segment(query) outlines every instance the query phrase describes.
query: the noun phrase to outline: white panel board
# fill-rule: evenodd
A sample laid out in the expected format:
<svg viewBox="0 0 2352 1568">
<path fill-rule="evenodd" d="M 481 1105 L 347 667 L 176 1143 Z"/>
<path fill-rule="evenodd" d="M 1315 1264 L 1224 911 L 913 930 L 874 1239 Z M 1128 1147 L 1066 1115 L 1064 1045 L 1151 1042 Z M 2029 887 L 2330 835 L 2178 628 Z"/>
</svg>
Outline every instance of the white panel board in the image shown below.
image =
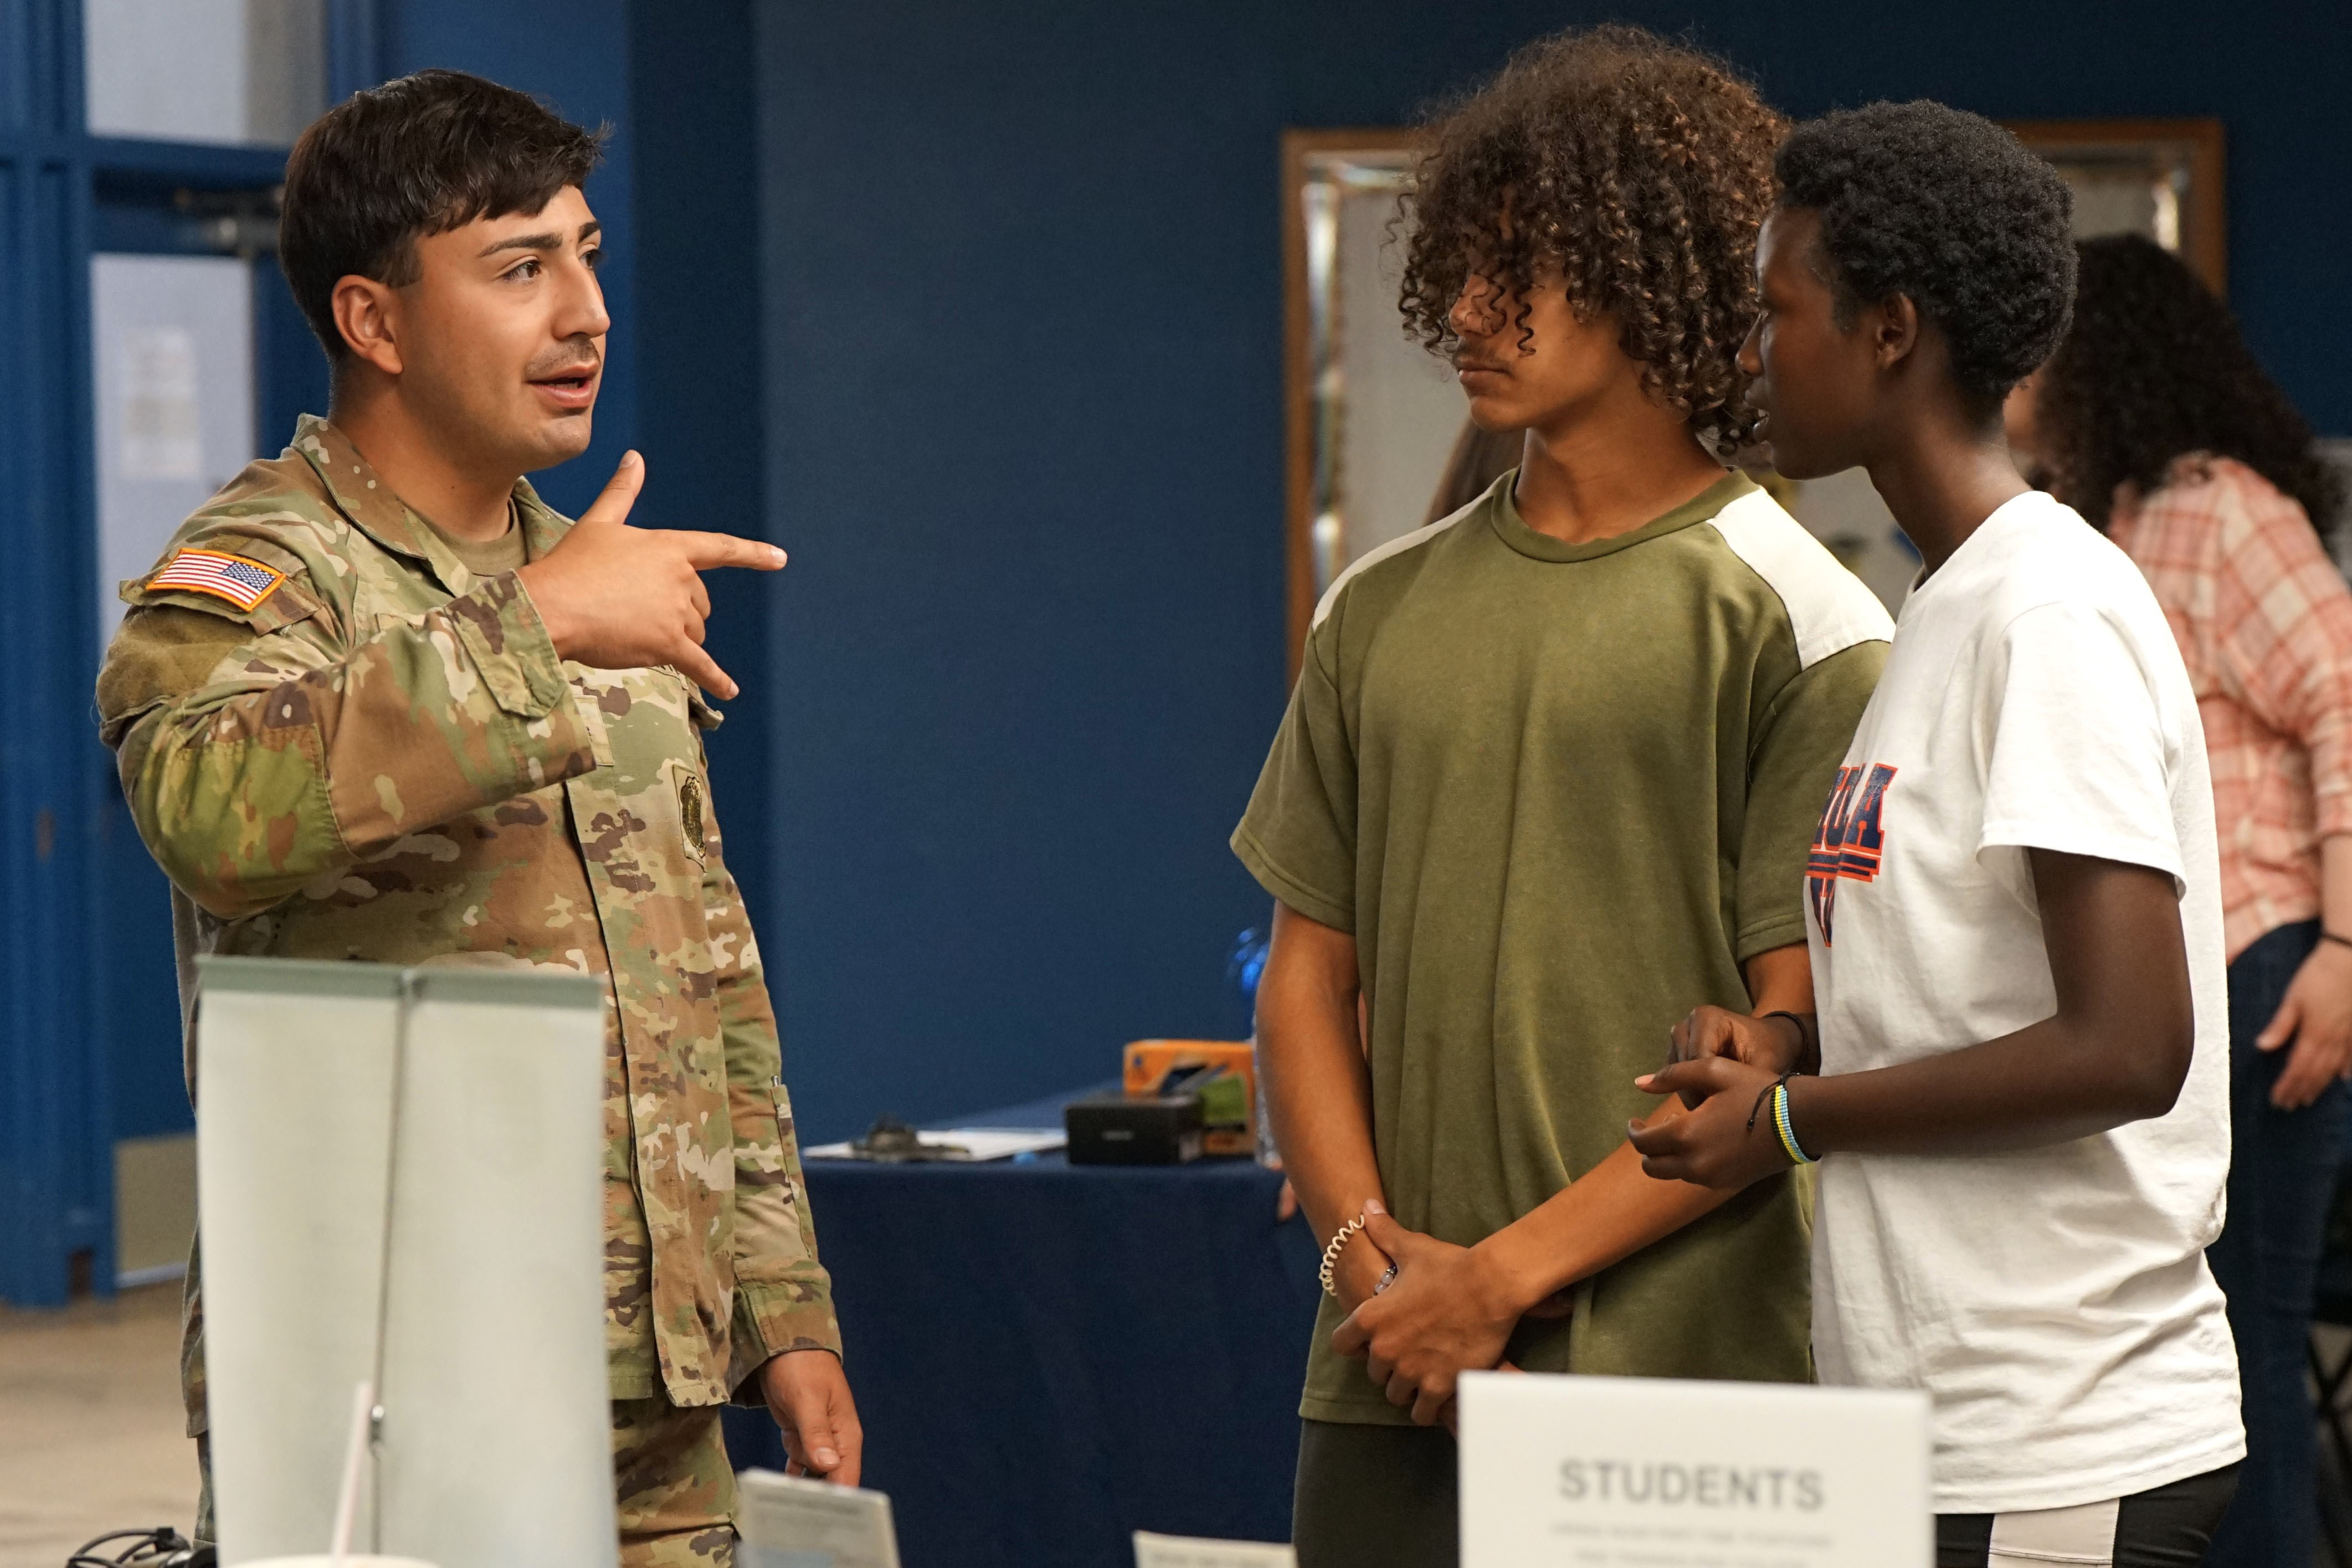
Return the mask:
<svg viewBox="0 0 2352 1568">
<path fill-rule="evenodd" d="M 200 961 L 198 1118 L 202 1249 L 216 1519 L 224 1564 L 319 1551 L 330 1539 L 353 1385 L 373 1378 L 383 1413 L 354 1538 L 373 1549 L 452 1568 L 612 1568 L 617 1560 L 603 1321 L 604 986 L 575 974 L 209 957 Z"/>
<path fill-rule="evenodd" d="M 374 1375 L 400 971 L 387 967 L 215 958 L 204 963 L 197 1034 L 197 1110 L 200 1226 L 212 1467 L 223 1563 L 321 1550 L 330 1541 L 353 1385 Z M 361 1538 L 373 1529 L 363 1507 Z"/>
<path fill-rule="evenodd" d="M 383 1550 L 421 1557 L 447 1568 L 604 1568 L 617 1562 L 603 1306 L 604 1021 L 602 982 L 573 973 L 415 970 L 415 1001 L 403 1067 L 383 1373 L 384 1425 L 379 1473 Z"/>
</svg>

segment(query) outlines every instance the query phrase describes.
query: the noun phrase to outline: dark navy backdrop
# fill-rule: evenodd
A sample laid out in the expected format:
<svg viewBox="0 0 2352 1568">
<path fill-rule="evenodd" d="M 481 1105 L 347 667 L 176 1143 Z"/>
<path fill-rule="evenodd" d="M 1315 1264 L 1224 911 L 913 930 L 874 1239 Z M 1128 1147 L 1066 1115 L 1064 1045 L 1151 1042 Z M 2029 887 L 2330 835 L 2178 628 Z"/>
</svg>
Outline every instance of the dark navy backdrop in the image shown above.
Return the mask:
<svg viewBox="0 0 2352 1568">
<path fill-rule="evenodd" d="M 614 348 L 593 451 L 542 480 L 558 505 L 582 507 L 633 442 L 650 460 L 642 519 L 765 533 L 794 552 L 782 580 L 721 580 L 713 649 L 750 688 L 712 745 L 720 810 L 776 973 L 793 1085 L 808 1131 L 830 1138 L 887 1109 L 922 1119 L 1100 1077 L 1126 1038 L 1234 1030 L 1223 953 L 1265 904 L 1223 848 L 1283 701 L 1277 134 L 1285 125 L 1387 124 L 1490 69 L 1514 42 L 1602 11 L 1505 0 L 1090 4 L 655 5 L 649 0 L 340 0 L 364 25 L 374 75 L 445 63 L 491 73 L 615 131 L 590 197 L 610 228 Z M 2220 18 L 2186 3 L 2057 7 L 2012 0 L 1886 17 L 1860 0 L 1796 0 L 1778 6 L 1622 5 L 1605 13 L 1695 35 L 1754 70 L 1790 111 L 1924 93 L 2001 117 L 2219 114 L 2229 127 L 2231 297 L 2257 349 L 2324 431 L 2352 432 L 2340 258 L 2352 249 L 2352 103 L 2327 73 L 2352 45 L 2340 5 L 2285 0 Z M 114 1047 L 118 1134 L 184 1126 L 164 954 L 121 954 L 156 1001 Z M 158 883 L 128 852 L 109 874 L 141 908 L 109 940 L 159 944 Z M 268 356 L 298 384 L 308 347 L 292 335 Z"/>
<path fill-rule="evenodd" d="M 2056 6 L 2018 0 L 1889 13 L 1862 0 L 1601 8 L 1474 0 L 991 5 L 873 0 L 864 5 L 758 7 L 769 515 L 795 562 L 778 589 L 764 693 L 775 724 L 766 787 L 721 777 L 736 821 L 749 795 L 772 814 L 774 883 L 761 915 L 786 1024 L 789 1072 L 805 1124 L 835 1137 L 884 1108 L 927 1117 L 1097 1077 L 1125 1038 L 1223 1028 L 1222 945 L 1265 904 L 1223 849 L 1284 700 L 1277 132 L 1286 125 L 1393 124 L 1429 95 L 1477 78 L 1519 40 L 1572 21 L 1613 16 L 1695 35 L 1760 75 L 1772 99 L 1800 115 L 1879 97 L 1929 96 L 2010 118 L 2220 114 L 2229 125 L 2231 291 L 2257 349 L 2324 430 L 2352 431 L 2340 260 L 2352 247 L 2352 104 L 2334 78 L 2352 42 L 2340 5 Z"/>
</svg>

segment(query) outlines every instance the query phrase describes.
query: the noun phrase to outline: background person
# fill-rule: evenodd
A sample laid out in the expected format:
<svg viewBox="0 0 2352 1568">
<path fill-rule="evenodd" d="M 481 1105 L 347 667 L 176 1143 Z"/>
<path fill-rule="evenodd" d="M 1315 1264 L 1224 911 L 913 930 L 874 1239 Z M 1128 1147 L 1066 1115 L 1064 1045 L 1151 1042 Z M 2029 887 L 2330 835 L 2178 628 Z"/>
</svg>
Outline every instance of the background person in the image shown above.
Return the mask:
<svg viewBox="0 0 2352 1568">
<path fill-rule="evenodd" d="M 796 1464 L 855 1482 L 862 1442 L 803 1185 L 771 1004 L 742 899 L 725 864 L 698 732 L 719 722 L 697 688 L 737 690 L 700 646 L 709 604 L 698 568 L 782 566 L 782 551 L 746 538 L 626 527 L 644 469 L 634 453 L 576 526 L 546 508 L 522 476 L 586 449 L 609 327 L 596 277 L 602 234 L 580 188 L 599 157 L 597 139 L 518 92 L 457 72 L 427 71 L 356 95 L 310 126 L 292 152 L 284 193 L 279 258 L 334 373 L 331 417 L 304 417 L 282 456 L 253 465 L 182 526 L 155 571 L 123 587 L 131 606 L 100 672 L 98 706 L 140 834 L 171 880 L 184 998 L 195 953 L 562 967 L 598 975 L 609 987 L 604 1195 L 606 1329 L 622 1562 L 633 1568 L 730 1562 L 734 1488 L 717 1412 L 731 1396 L 770 1405 Z M 184 1361 L 190 1435 L 206 1432 L 200 1269 L 191 1262 Z"/>
<path fill-rule="evenodd" d="M 1806 873 L 1808 933 L 1819 996 L 1818 1077 L 1783 1030 L 1713 1008 L 1686 1021 L 1678 1044 L 1698 1054 L 1644 1081 L 1699 1103 L 1687 1117 L 1632 1134 L 1651 1174 L 1728 1189 L 1822 1158 L 1814 1243 L 1814 1347 L 1822 1382 L 1929 1395 L 1938 1568 L 2053 1562 L 2141 1568 L 2197 1563 L 2230 1499 L 2243 1446 L 2226 1311 L 2202 1254 L 2218 1231 L 2229 1150 L 2221 908 L 2211 792 L 2193 690 L 2155 597 L 2127 558 L 2018 474 L 2001 434 L 2003 397 L 2057 347 L 2074 290 L 2070 195 L 2054 171 L 1991 122 L 1934 103 L 1879 104 L 1801 125 L 1776 157 L 1783 194 L 1759 243 L 1763 307 L 1745 353 L 1777 467 L 1797 480 L 1862 466 L 1924 559 L 1886 664 L 1826 803 Z"/>
<path fill-rule="evenodd" d="M 2352 1053 L 2352 597 L 2314 526 L 2341 505 L 2343 482 L 2316 452 L 2310 429 L 2246 347 L 2230 313 L 2178 257 L 2142 237 L 2122 236 L 2084 242 L 2073 326 L 2054 357 L 2007 400 L 2008 437 L 2036 477 L 2120 546 L 2148 579 L 2195 685 L 2212 770 L 2229 977 L 2232 1150 L 2226 1224 L 2208 1258 L 2226 1296 L 2240 1363 L 2248 1447 L 2237 1499 L 2208 1556 L 2216 1568 L 2305 1568 L 2315 1550 L 2315 1437 L 2305 1370 L 2318 1258 L 2341 1160 Z"/>
<path fill-rule="evenodd" d="M 1538 43 L 1436 128 L 1413 202 L 1403 309 L 1428 345 L 1451 356 L 1481 426 L 1522 433 L 1520 465 L 1461 511 L 1356 561 L 1319 606 L 1291 703 L 1233 847 L 1278 904 L 1256 1013 L 1269 1109 L 1286 1171 L 1334 1265 L 1303 1393 L 1294 1538 L 1302 1568 L 1450 1563 L 1457 1552 L 1454 1441 L 1438 1429 L 1459 1371 L 1511 1361 L 1535 1369 L 1797 1381 L 1810 1376 L 1802 1211 L 1785 1181 L 1732 1198 L 1643 1176 L 1622 1127 L 1690 995 L 1741 1009 L 1808 1010 L 1801 874 L 1817 806 L 1882 662 L 1888 621 L 1866 590 L 1713 447 L 1747 435 L 1734 353 L 1754 308 L 1751 248 L 1782 123 L 1727 67 L 1633 29 L 1601 28 Z"/>
</svg>

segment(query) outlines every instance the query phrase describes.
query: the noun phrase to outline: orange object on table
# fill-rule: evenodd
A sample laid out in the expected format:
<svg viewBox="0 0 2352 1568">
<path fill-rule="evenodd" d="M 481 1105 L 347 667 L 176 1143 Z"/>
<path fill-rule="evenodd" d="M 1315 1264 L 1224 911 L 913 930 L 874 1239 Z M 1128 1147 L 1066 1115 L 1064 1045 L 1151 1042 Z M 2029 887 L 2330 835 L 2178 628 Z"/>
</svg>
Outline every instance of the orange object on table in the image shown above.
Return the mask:
<svg viewBox="0 0 2352 1568">
<path fill-rule="evenodd" d="M 1187 1067 L 1223 1068 L 1243 1081 L 1246 1113 L 1243 1123 L 1210 1123 L 1204 1129 L 1203 1151 L 1208 1155 L 1255 1155 L 1256 1151 L 1255 1116 L 1257 1103 L 1254 1047 L 1247 1041 L 1152 1040 L 1130 1042 L 1123 1052 L 1122 1088 L 1129 1094 L 1155 1092 L 1170 1071 Z"/>
</svg>

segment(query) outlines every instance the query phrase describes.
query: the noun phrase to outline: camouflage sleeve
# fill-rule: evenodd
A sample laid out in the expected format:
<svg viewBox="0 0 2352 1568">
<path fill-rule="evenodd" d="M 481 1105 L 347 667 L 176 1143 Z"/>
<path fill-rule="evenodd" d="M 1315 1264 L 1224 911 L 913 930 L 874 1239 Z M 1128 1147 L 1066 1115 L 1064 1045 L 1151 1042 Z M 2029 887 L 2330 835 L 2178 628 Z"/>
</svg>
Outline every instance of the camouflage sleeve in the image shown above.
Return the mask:
<svg viewBox="0 0 2352 1568">
<path fill-rule="evenodd" d="M 326 611 L 289 580 L 256 617 L 235 616 L 228 605 L 186 594 L 158 595 L 131 612 L 110 650 L 98 691 L 103 737 L 116 750 L 123 789 L 142 838 L 171 880 L 207 912 L 228 920 L 266 910 L 312 882 L 462 813 L 589 770 L 597 764 L 589 730 L 575 711 L 561 661 L 518 578 L 509 573 L 486 581 L 441 608 L 351 642 Z M 198 676 L 191 655 L 203 643 L 167 627 L 192 612 L 242 623 L 247 635 Z"/>
<path fill-rule="evenodd" d="M 737 1288 L 734 1330 L 737 1342 L 730 1378 L 739 1403 L 761 1404 L 758 1385 L 746 1381 L 762 1361 L 792 1350 L 842 1350 L 828 1273 L 821 1264 L 787 1092 L 783 1083 L 778 1031 L 757 947 L 737 883 L 724 863 L 722 841 L 706 793 L 706 864 L 701 886 L 724 1041 L 735 1162 L 733 1259 Z"/>
</svg>

